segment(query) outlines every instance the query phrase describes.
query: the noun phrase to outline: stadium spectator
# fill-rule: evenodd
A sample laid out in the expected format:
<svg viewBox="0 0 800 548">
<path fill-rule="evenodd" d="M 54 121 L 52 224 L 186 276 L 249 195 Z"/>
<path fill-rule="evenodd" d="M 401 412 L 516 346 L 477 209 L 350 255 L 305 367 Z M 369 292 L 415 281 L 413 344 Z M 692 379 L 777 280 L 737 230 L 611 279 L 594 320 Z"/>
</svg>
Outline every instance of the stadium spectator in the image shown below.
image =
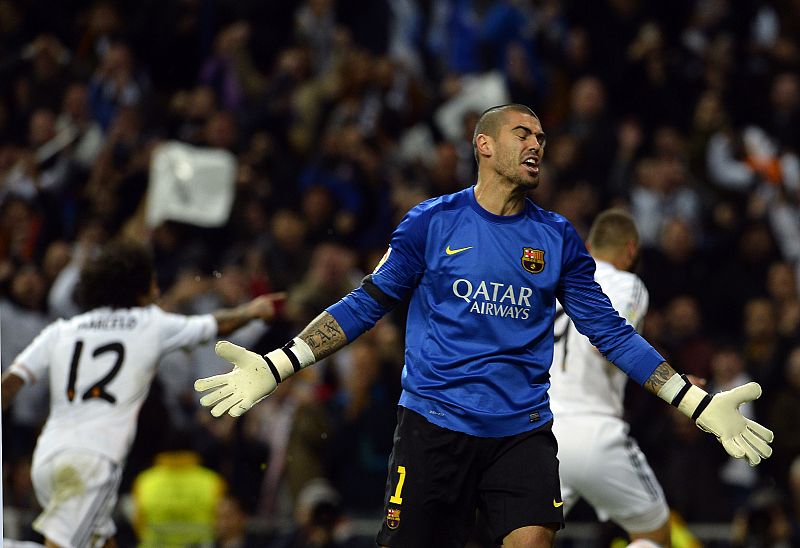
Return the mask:
<svg viewBox="0 0 800 548">
<path fill-rule="evenodd" d="M 699 241 L 688 223 L 678 218 L 666 219 L 657 241 L 650 247 L 643 245 L 641 275 L 650 290 L 653 305 L 663 311 L 676 296 L 686 295 L 704 303 L 706 298 L 701 281 L 710 275 L 711 266 L 705 257 Z"/>
<path fill-rule="evenodd" d="M 100 218 L 114 234 L 118 233 L 134 214 L 145 193 L 149 166 L 151 140 L 146 135 L 144 126 L 143 113 L 134 107 L 122 106 L 115 109 L 114 119 L 106 130 L 104 145 L 95 162 L 83 189 L 83 200 L 82 207 L 92 215 Z"/>
<path fill-rule="evenodd" d="M 87 85 L 81 82 L 70 83 L 64 94 L 62 104 L 56 122 L 56 128 L 59 138 L 63 137 L 63 141 L 68 148 L 73 165 L 81 170 L 88 171 L 98 155 L 103 143 L 102 131 L 98 123 L 92 119 L 89 109 Z"/>
<path fill-rule="evenodd" d="M 382 361 L 375 336 L 357 339 L 344 355 L 337 355 L 336 366 L 339 387 L 329 404 L 328 412 L 331 416 L 330 440 L 327 450 L 326 460 L 328 464 L 326 476 L 340 495 L 342 509 L 350 515 L 370 516 L 380 500 L 380 494 L 385 482 L 386 470 L 386 456 L 391 450 L 391 439 L 385 436 L 385 424 L 394 422 L 396 409 L 393 400 L 388 399 L 381 375 L 386 364 Z M 349 463 L 345 467 L 339 463 Z"/>
<path fill-rule="evenodd" d="M 795 345 L 789 353 L 782 368 L 783 374 L 780 387 L 776 389 L 772 403 L 765 411 L 765 419 L 770 420 L 780 438 L 775 447 L 775 461 L 771 463 L 774 478 L 778 486 L 788 485 L 790 470 L 795 460 L 800 453 L 800 431 L 797 427 L 800 422 L 800 345 Z"/>
<path fill-rule="evenodd" d="M 731 241 L 722 238 L 715 247 L 718 252 L 708 258 L 708 276 L 715 281 L 710 287 L 705 286 L 698 280 L 694 282 L 695 287 L 708 289 L 699 295 L 707 304 L 707 315 L 715 334 L 740 333 L 743 329 L 745 306 L 749 300 L 764 297 L 769 265 L 780 258 L 773 235 L 767 224 L 761 221 L 751 221 L 740 218 L 734 230 L 737 236 Z M 735 215 L 741 215 L 742 209 L 734 208 L 731 212 Z M 752 324 L 753 328 L 759 329 L 756 324 Z M 731 245 L 723 248 L 726 243 Z"/>
<path fill-rule="evenodd" d="M 745 362 L 741 353 L 737 347 L 729 344 L 719 346 L 714 353 L 710 360 L 710 373 L 708 377 L 708 389 L 716 393 L 754 380 L 745 368 Z M 722 466 L 719 473 L 722 484 L 726 487 L 729 499 L 736 507 L 743 506 L 747 499 L 756 488 L 760 478 L 758 471 L 735 459 L 729 458 L 727 462 Z M 753 420 L 757 419 L 754 405 L 750 402 L 741 405 L 740 410 L 743 415 Z"/>
<path fill-rule="evenodd" d="M 264 78 L 254 65 L 248 46 L 251 34 L 251 26 L 245 21 L 236 21 L 223 28 L 216 36 L 213 54 L 204 62 L 200 72 L 200 82 L 211 87 L 220 99 L 220 103 L 223 108 L 232 112 L 240 112 L 263 91 L 265 85 Z"/>
<path fill-rule="evenodd" d="M 800 336 L 800 285 L 797 280 L 793 266 L 788 261 L 779 261 L 770 265 L 766 285 L 766 290 L 776 309 L 778 328 L 780 335 L 789 339 Z"/>
<path fill-rule="evenodd" d="M 779 332 L 775 307 L 767 297 L 757 297 L 747 301 L 744 308 L 742 324 L 743 344 L 743 349 L 747 372 L 757 381 L 771 389 L 776 389 L 781 383 L 782 367 L 790 348 L 791 340 L 781 336 Z M 757 403 L 756 408 L 762 407 Z"/>
<path fill-rule="evenodd" d="M 659 442 L 659 447 L 666 449 L 664 454 L 649 452 L 645 446 L 644 451 L 649 455 L 657 476 L 661 481 L 671 507 L 688 522 L 725 522 L 731 519 L 735 509 L 726 496 L 719 474 L 719 469 L 727 460 L 725 455 L 720 453 L 710 440 L 700 432 L 684 417 L 673 409 L 669 409 L 667 424 L 661 425 L 657 423 L 651 425 L 654 435 Z M 682 489 L 679 484 L 694 486 L 692 490 Z"/>
<path fill-rule="evenodd" d="M 0 333 L 2 333 L 2 346 L 0 346 L 0 357 L 3 375 L 8 372 L 15 359 L 51 321 L 44 311 L 44 304 L 46 284 L 44 277 L 35 264 L 20 266 L 11 276 L 9 293 L 0 300 Z M 4 436 L 7 432 L 9 444 L 4 446 L 9 454 L 16 458 L 28 457 L 33 450 L 40 427 L 47 416 L 49 395 L 47 382 L 24 386 L 20 392 L 18 402 L 4 419 Z"/>
<path fill-rule="evenodd" d="M 614 155 L 615 142 L 613 136 L 604 136 L 608 129 L 613 126 L 609 117 L 606 86 L 602 80 L 595 76 L 585 76 L 576 80 L 572 85 L 570 97 L 570 108 L 561 126 L 555 128 L 555 133 L 568 133 L 577 139 L 581 164 L 587 173 L 607 175 L 610 171 Z M 598 184 L 605 184 L 605 178 L 598 178 Z"/>
<path fill-rule="evenodd" d="M 123 20 L 125 16 L 115 6 L 112 2 L 102 1 L 93 4 L 84 15 L 86 20 L 78 31 L 74 48 L 77 63 L 82 71 L 89 72 L 95 67 L 110 44 L 116 37 L 125 33 L 126 26 Z"/>
<path fill-rule="evenodd" d="M 153 548 L 167 546 L 211 545 L 215 537 L 216 511 L 226 491 L 226 483 L 220 474 L 202 465 L 199 454 L 193 450 L 193 436 L 185 432 L 173 431 L 168 434 L 152 465 L 138 474 L 133 483 L 133 522 L 140 548 Z"/>
<path fill-rule="evenodd" d="M 118 38 L 110 40 L 107 45 L 102 48 L 96 69 L 89 82 L 89 100 L 93 116 L 100 125 L 104 132 L 109 130 L 117 117 L 119 109 L 141 107 L 147 101 L 150 90 L 149 76 L 137 66 L 135 55 L 130 45 Z"/>
<path fill-rule="evenodd" d="M 644 159 L 638 164 L 636 182 L 630 194 L 631 207 L 638 224 L 642 224 L 643 244 L 647 247 L 653 247 L 667 229 L 667 223 L 674 221 L 679 221 L 685 224 L 698 241 L 703 237 L 699 229 L 701 209 L 700 197 L 687 179 L 685 164 L 679 159 L 668 157 L 657 156 Z"/>
<path fill-rule="evenodd" d="M 791 515 L 792 524 L 795 536 L 800 535 L 800 456 L 796 456 L 791 462 L 789 469 L 788 486 L 788 497 Z"/>
<path fill-rule="evenodd" d="M 218 501 L 215 513 L 214 535 L 215 539 L 214 548 L 261 548 L 268 545 L 270 538 L 248 531 L 248 513 L 238 499 L 230 494 L 226 494 Z"/>
<path fill-rule="evenodd" d="M 765 488 L 752 494 L 747 501 L 737 512 L 732 524 L 732 547 L 737 548 L 743 548 L 749 546 L 768 546 L 774 548 L 788 548 L 797 542 L 797 532 L 793 528 L 783 495 L 777 489 Z"/>
<path fill-rule="evenodd" d="M 770 135 L 774 137 L 780 150 L 794 151 L 796 154 L 800 149 L 800 139 L 794 130 L 800 122 L 800 76 L 795 72 L 786 71 L 775 75 L 771 83 L 769 109 L 762 126 Z"/>
<path fill-rule="evenodd" d="M 15 106 L 12 116 L 24 115 L 29 116 L 38 109 L 55 110 L 59 108 L 59 102 L 72 74 L 71 53 L 55 33 L 41 32 L 22 48 L 18 62 L 21 66 L 14 80 L 15 94 Z"/>
<path fill-rule="evenodd" d="M 278 537 L 270 544 L 268 548 L 354 548 L 365 545 L 359 544 L 357 540 L 352 541 L 342 540 L 338 537 L 345 536 L 340 532 L 345 525 L 341 511 L 340 498 L 337 492 L 326 480 L 318 478 L 309 482 L 299 494 L 297 501 L 294 507 L 294 526 L 286 533 Z"/>
<path fill-rule="evenodd" d="M 708 379 L 710 375 L 710 361 L 714 352 L 714 345 L 711 338 L 704 330 L 706 325 L 697 299 L 687 295 L 678 295 L 667 304 L 664 313 L 664 322 L 662 335 L 663 347 L 674 363 L 683 370 L 700 378 Z"/>
<path fill-rule="evenodd" d="M 347 248 L 339 244 L 333 243 L 323 243 L 313 248 L 309 266 L 304 277 L 292 285 L 287 300 L 286 315 L 295 326 L 305 325 L 315 317 L 316 311 L 332 301 L 336 300 L 347 293 L 363 275 L 357 268 L 355 255 Z"/>
</svg>

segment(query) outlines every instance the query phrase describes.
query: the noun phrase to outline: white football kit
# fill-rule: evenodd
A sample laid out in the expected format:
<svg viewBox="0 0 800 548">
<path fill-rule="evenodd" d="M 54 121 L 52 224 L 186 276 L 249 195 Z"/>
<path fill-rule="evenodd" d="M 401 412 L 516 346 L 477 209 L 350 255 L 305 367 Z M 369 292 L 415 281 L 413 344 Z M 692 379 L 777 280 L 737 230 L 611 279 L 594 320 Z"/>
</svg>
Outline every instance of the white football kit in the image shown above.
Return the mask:
<svg viewBox="0 0 800 548">
<path fill-rule="evenodd" d="M 629 425 L 622 419 L 625 387 L 629 377 L 605 359 L 586 337 L 579 333 L 570 319 L 558 304 L 555 325 L 555 347 L 551 373 L 550 403 L 554 416 L 553 430 L 558 442 L 558 454 L 565 514 L 582 497 L 593 506 L 600 520 L 611 519 L 630 533 L 642 533 L 658 528 L 668 519 L 669 509 L 660 485 L 635 440 L 628 436 Z M 649 297 L 643 282 L 635 274 L 617 269 L 609 263 L 598 261 L 595 278 L 610 299 L 614 308 L 636 329 L 647 312 Z"/>
<path fill-rule="evenodd" d="M 217 336 L 217 323 L 212 315 L 185 316 L 164 312 L 154 304 L 149 307 L 124 309 L 99 308 L 65 320 L 57 320 L 44 329 L 14 361 L 10 370 L 27 382 L 49 381 L 50 413 L 37 442 L 32 461 L 32 477 L 37 497 L 44 510 L 34 523 L 36 530 L 64 547 L 100 545 L 116 531 L 110 516 L 115 504 L 122 466 L 135 436 L 138 413 L 148 393 L 160 359 L 166 353 L 183 348 L 191 348 Z"/>
</svg>

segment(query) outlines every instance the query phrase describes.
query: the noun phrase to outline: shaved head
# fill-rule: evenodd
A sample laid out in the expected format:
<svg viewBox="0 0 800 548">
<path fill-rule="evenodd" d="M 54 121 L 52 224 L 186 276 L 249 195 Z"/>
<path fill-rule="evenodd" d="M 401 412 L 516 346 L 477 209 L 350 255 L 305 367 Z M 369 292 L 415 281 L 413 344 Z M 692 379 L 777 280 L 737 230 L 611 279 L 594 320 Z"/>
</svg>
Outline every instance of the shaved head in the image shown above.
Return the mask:
<svg viewBox="0 0 800 548">
<path fill-rule="evenodd" d="M 605 211 L 598 215 L 591 227 L 587 241 L 595 250 L 603 250 L 616 249 L 624 247 L 628 241 L 632 240 L 638 243 L 638 233 L 635 222 L 631 214 L 620 208 L 614 208 Z"/>
<path fill-rule="evenodd" d="M 513 103 L 491 107 L 484 111 L 480 116 L 476 124 L 473 136 L 473 148 L 476 162 L 480 163 L 480 158 L 477 149 L 476 139 L 479 134 L 483 134 L 495 138 L 499 129 L 503 124 L 506 112 L 518 112 L 530 115 L 538 119 L 538 117 L 527 105 Z"/>
</svg>

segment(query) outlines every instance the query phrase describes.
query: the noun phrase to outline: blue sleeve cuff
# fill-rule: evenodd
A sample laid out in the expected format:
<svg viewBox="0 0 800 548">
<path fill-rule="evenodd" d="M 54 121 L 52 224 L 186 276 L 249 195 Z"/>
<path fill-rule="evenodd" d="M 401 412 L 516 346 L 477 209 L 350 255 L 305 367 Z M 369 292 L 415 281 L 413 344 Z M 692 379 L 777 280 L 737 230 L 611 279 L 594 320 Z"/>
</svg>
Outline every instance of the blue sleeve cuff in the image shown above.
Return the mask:
<svg viewBox="0 0 800 548">
<path fill-rule="evenodd" d="M 326 311 L 331 314 L 343 330 L 349 343 L 373 327 L 377 322 L 387 311 L 360 286 L 352 291 L 338 302 L 328 307 Z"/>
<path fill-rule="evenodd" d="M 667 361 L 635 331 L 623 344 L 613 349 L 606 357 L 631 378 L 641 386 L 645 383 L 660 364 Z"/>
</svg>

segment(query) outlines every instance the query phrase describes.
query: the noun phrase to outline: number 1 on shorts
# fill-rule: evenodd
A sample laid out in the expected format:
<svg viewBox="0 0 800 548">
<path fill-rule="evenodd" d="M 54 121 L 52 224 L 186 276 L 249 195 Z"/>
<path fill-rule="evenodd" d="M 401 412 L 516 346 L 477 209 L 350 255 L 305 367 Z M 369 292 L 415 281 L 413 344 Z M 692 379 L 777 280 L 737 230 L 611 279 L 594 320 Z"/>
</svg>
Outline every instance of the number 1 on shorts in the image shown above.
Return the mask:
<svg viewBox="0 0 800 548">
<path fill-rule="evenodd" d="M 399 476 L 398 484 L 394 493 L 390 498 L 389 502 L 391 503 L 400 505 L 402 502 L 401 492 L 405 481 L 406 470 L 404 466 L 398 466 L 397 469 Z"/>
</svg>

